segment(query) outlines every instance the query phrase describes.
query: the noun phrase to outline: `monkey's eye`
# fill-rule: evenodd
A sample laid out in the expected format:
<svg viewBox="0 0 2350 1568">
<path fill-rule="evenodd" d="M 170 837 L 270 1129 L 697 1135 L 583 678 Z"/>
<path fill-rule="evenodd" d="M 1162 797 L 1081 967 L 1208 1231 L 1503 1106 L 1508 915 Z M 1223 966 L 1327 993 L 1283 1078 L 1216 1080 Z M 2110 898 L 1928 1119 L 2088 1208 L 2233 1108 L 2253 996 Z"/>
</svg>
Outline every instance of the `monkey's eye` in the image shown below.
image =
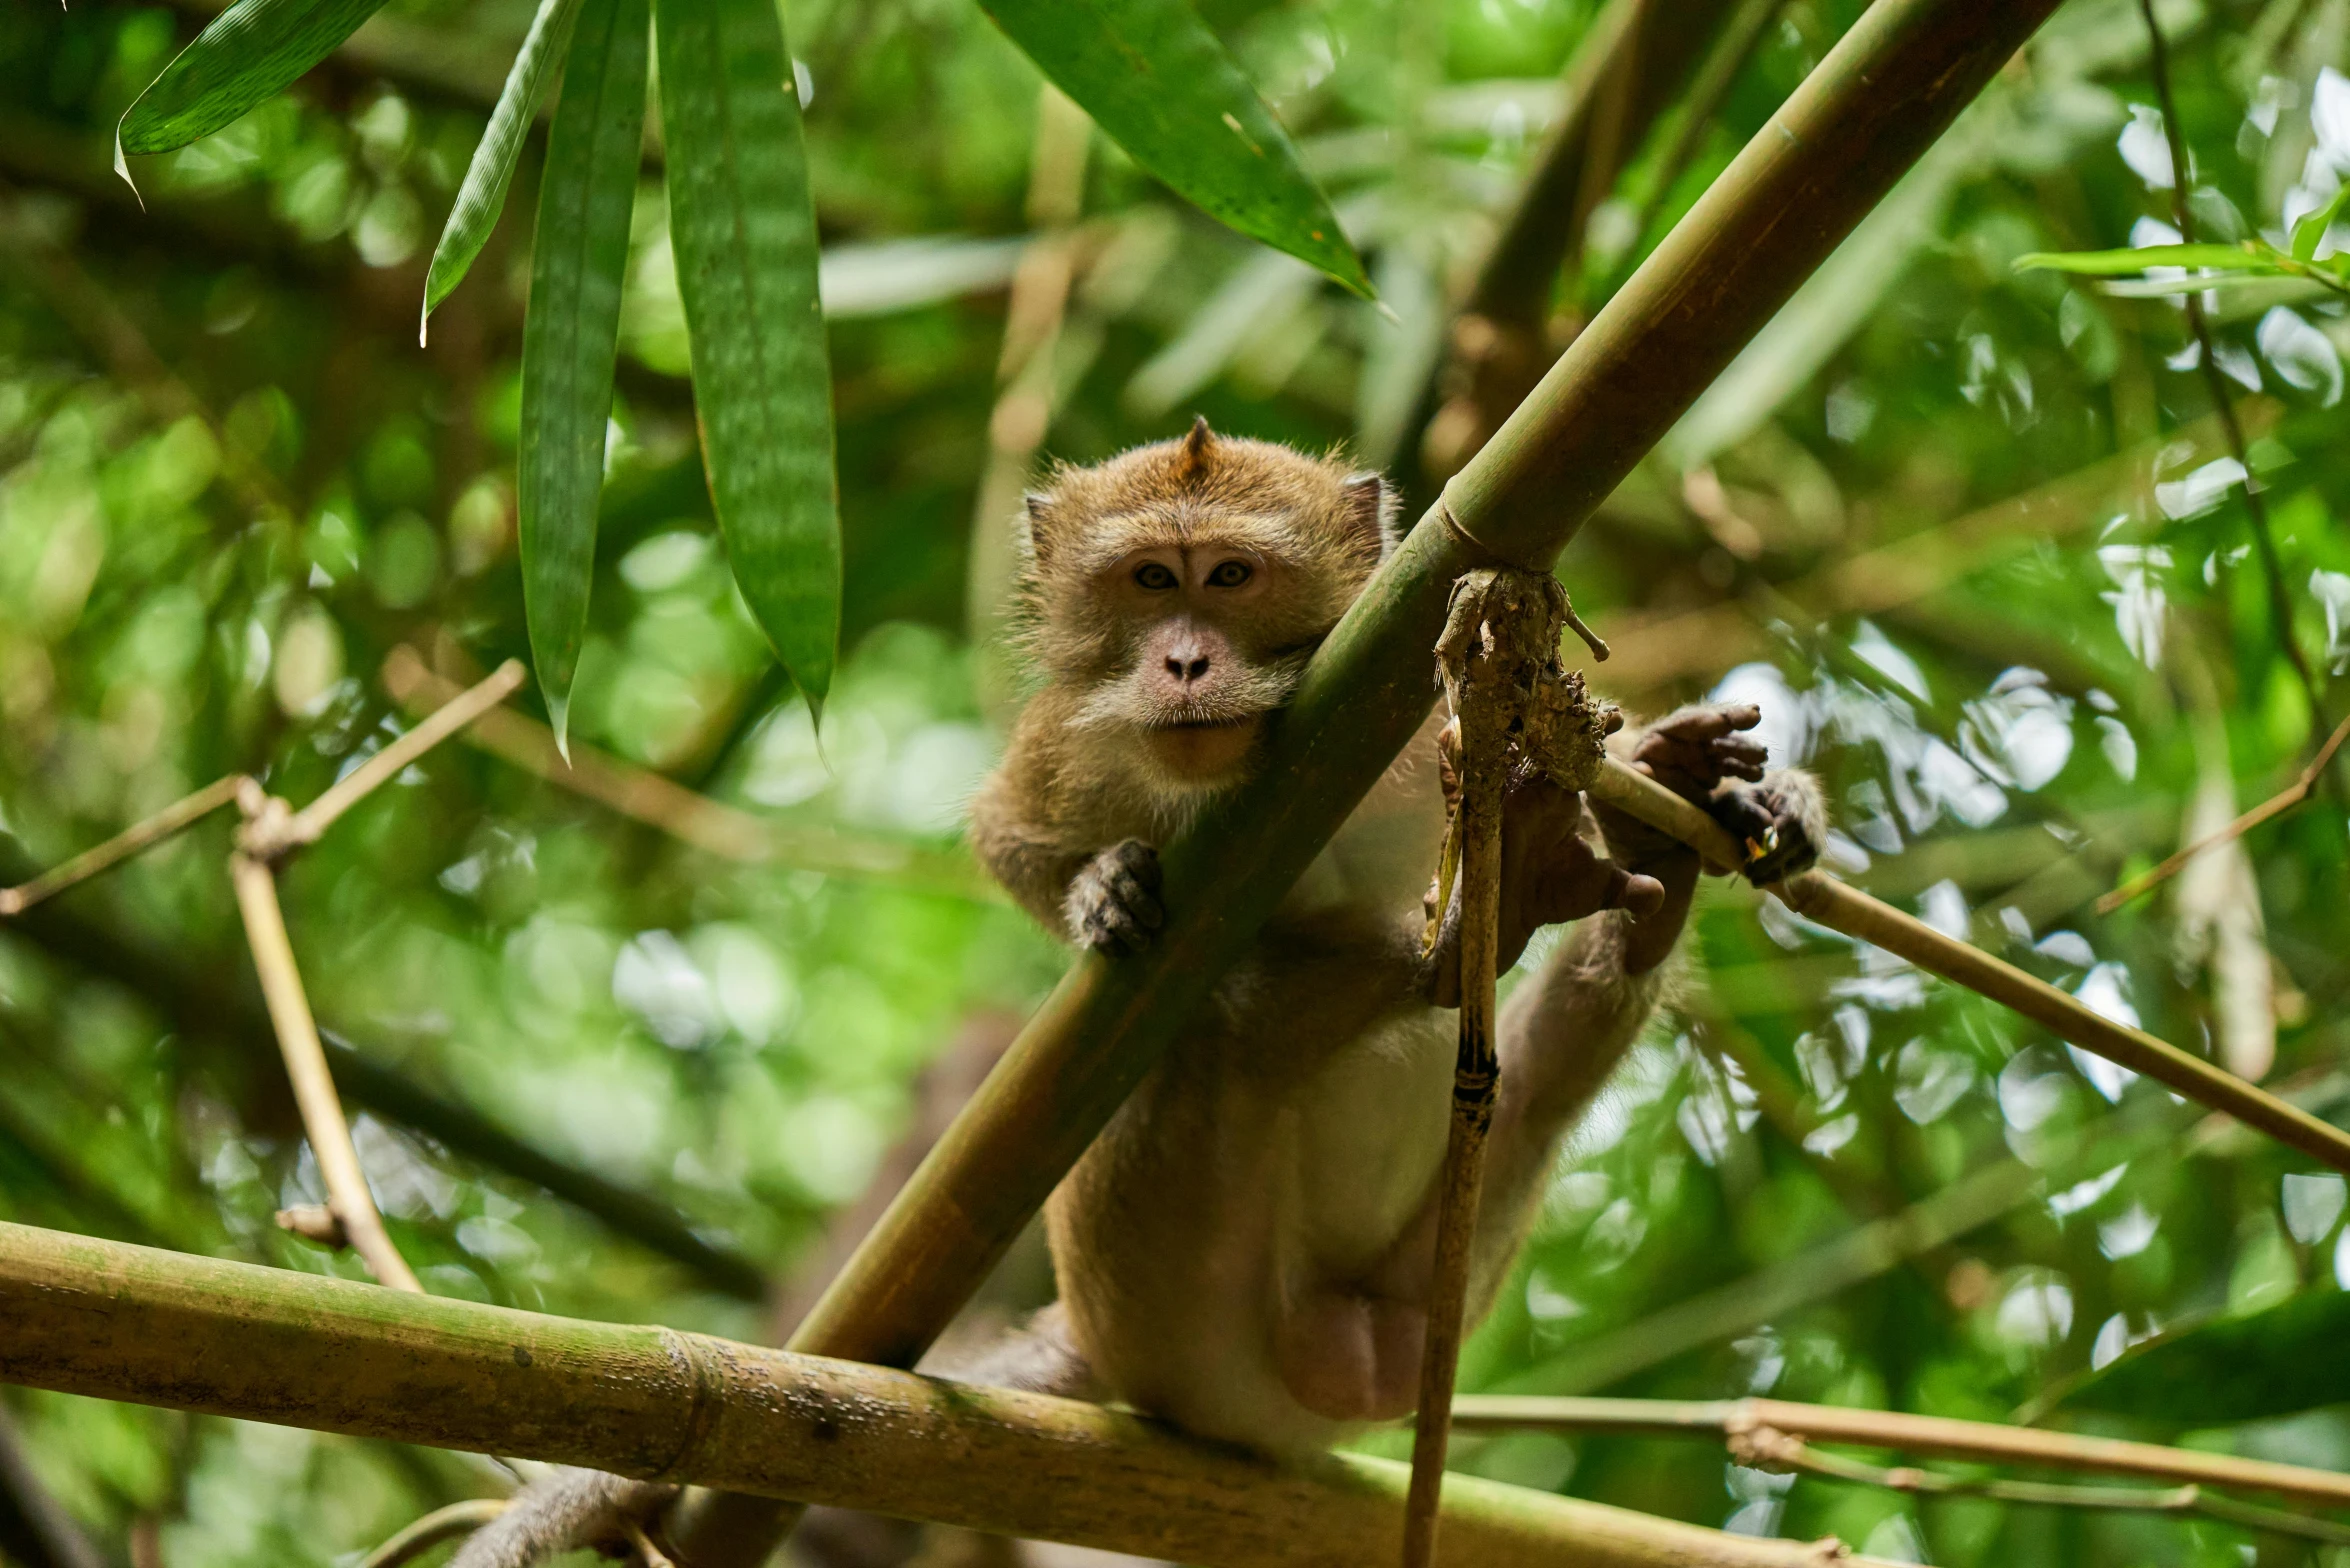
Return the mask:
<svg viewBox="0 0 2350 1568">
<path fill-rule="evenodd" d="M 1208 586 L 1227 588 L 1237 587 L 1247 582 L 1253 574 L 1253 569 L 1248 562 L 1236 559 L 1228 559 L 1216 565 L 1207 578 Z"/>
<path fill-rule="evenodd" d="M 1150 591 L 1163 591 L 1177 587 L 1177 579 L 1173 571 L 1161 563 L 1147 562 L 1135 568 L 1133 579 L 1138 586 Z"/>
</svg>

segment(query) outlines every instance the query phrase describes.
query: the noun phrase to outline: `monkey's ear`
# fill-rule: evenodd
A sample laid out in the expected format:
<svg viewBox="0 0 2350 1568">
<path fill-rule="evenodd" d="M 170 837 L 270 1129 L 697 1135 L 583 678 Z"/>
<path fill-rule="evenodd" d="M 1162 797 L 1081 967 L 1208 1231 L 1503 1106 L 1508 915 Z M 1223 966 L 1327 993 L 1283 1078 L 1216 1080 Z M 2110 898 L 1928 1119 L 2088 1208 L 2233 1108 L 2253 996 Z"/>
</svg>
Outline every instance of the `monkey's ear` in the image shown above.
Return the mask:
<svg viewBox="0 0 2350 1568">
<path fill-rule="evenodd" d="M 1052 534 L 1055 521 L 1053 499 L 1049 494 L 1029 491 L 1024 497 L 1024 503 L 1028 551 L 1031 562 L 1039 568 L 1048 562 Z"/>
<path fill-rule="evenodd" d="M 1392 543 L 1391 498 L 1382 477 L 1374 472 L 1354 476 L 1343 482 L 1341 494 L 1341 521 L 1351 544 L 1372 561 L 1382 560 Z"/>
<path fill-rule="evenodd" d="M 1203 414 L 1195 416 L 1195 422 L 1183 439 L 1179 459 L 1178 469 L 1181 477 L 1188 479 L 1204 473 L 1216 454 L 1216 439 Z"/>
</svg>

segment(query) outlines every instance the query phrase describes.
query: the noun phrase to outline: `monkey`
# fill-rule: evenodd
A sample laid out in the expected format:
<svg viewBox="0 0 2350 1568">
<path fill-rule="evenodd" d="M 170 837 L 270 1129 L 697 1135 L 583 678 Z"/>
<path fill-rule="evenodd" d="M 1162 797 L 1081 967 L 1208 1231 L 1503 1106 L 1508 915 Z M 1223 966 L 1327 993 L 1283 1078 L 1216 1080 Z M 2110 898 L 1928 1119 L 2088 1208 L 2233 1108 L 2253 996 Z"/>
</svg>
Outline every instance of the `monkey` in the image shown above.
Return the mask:
<svg viewBox="0 0 2350 1568">
<path fill-rule="evenodd" d="M 1428 878 L 1446 823 L 1433 716 L 1301 879 L 1199 1015 L 1053 1195 L 1045 1210 L 1060 1296 L 1016 1354 L 1028 1385 L 1114 1397 L 1193 1433 L 1283 1456 L 1317 1451 L 1362 1425 L 1408 1415 L 1417 1393 L 1457 1031 L 1457 908 L 1434 954 L 1421 952 Z M 1146 951 L 1163 919 L 1156 849 L 1251 774 L 1269 720 L 1395 542 L 1393 505 L 1383 478 L 1269 443 L 1217 435 L 1201 420 L 1181 439 L 1135 450 L 1092 469 L 1061 469 L 1028 506 L 1023 643 L 1040 680 L 972 809 L 972 848 L 1021 904 L 1070 941 L 1118 961 Z M 1564 1132 L 1653 1011 L 1699 874 L 1698 856 L 1675 840 L 1543 780 L 1514 780 L 1504 800 L 1500 967 L 1514 966 L 1539 927 L 1590 917 L 1513 997 L 1499 1024 L 1502 1076 L 1473 1255 L 1471 1320 L 1484 1314 L 1531 1224 L 1540 1184 Z M 1809 865 L 1826 833 L 1821 793 L 1806 774 L 1765 771 L 1756 709 L 1699 706 L 1610 739 L 1631 765 L 1704 805 L 1738 837 L 1773 847 L 1746 871 L 1763 882 Z M 1063 1370 L 1053 1373 L 1039 1341 L 1063 1344 Z"/>
<path fill-rule="evenodd" d="M 1438 713 L 1429 716 L 1045 1207 L 1059 1299 L 986 1352 L 932 1372 L 953 1378 L 1119 1402 L 1193 1433 L 1279 1458 L 1301 1456 L 1413 1409 L 1433 1275 L 1436 1202 L 1456 1045 L 1458 907 L 1432 912 L 1429 882 L 1447 820 Z M 1093 467 L 1060 467 L 1025 505 L 1019 641 L 1037 683 L 971 808 L 971 848 L 1017 901 L 1059 937 L 1117 964 L 1146 954 L 1166 917 L 1157 851 L 1256 771 L 1268 726 L 1294 693 L 1308 661 L 1398 542 L 1395 498 L 1383 477 L 1330 456 L 1213 432 L 1202 418 L 1182 438 L 1136 448 Z M 1579 922 L 1502 1010 L 1498 1031 L 1502 1070 L 1472 1255 L 1470 1323 L 1488 1310 L 1528 1230 L 1561 1139 L 1656 1008 L 1701 869 L 1695 851 L 1623 814 L 1542 779 L 1512 779 L 1504 798 L 1499 968 L 1507 972 L 1542 926 Z M 1826 837 L 1822 794 L 1806 773 L 1765 770 L 1755 707 L 1698 705 L 1609 737 L 1611 751 L 1767 850 L 1744 871 L 1759 884 L 1808 867 Z M 670 1489 L 568 1471 L 469 1540 L 451 1568 L 524 1568 L 556 1547 L 612 1540 L 667 1499 Z"/>
</svg>

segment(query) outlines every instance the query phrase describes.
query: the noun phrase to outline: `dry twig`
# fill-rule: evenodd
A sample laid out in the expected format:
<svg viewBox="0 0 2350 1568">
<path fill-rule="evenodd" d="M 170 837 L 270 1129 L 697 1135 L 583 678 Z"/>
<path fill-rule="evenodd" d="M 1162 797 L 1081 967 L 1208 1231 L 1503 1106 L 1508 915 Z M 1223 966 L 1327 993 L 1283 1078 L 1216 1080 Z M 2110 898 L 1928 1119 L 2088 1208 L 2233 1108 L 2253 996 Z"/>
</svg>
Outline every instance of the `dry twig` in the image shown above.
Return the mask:
<svg viewBox="0 0 2350 1568">
<path fill-rule="evenodd" d="M 2245 832 L 2311 798 L 2322 781 L 2328 764 L 2350 735 L 2350 719 L 2345 719 L 2334 731 L 2291 786 L 2245 812 L 2223 828 L 2175 852 L 2157 866 L 2100 897 L 2094 906 L 2096 914 L 2107 915 L 2175 875 L 2187 862 L 2210 849 L 2240 837 Z"/>
<path fill-rule="evenodd" d="M 240 850 L 231 857 L 230 870 L 254 961 L 309 1142 L 328 1193 L 328 1209 L 380 1284 L 421 1294 L 423 1287 L 389 1238 L 362 1170 L 299 974 L 269 865 Z"/>
<path fill-rule="evenodd" d="M 0 917 L 13 916 L 180 832 L 214 810 L 237 799 L 240 788 L 249 781 L 242 775 L 230 775 L 211 783 L 96 846 L 13 888 L 0 888 Z"/>
</svg>

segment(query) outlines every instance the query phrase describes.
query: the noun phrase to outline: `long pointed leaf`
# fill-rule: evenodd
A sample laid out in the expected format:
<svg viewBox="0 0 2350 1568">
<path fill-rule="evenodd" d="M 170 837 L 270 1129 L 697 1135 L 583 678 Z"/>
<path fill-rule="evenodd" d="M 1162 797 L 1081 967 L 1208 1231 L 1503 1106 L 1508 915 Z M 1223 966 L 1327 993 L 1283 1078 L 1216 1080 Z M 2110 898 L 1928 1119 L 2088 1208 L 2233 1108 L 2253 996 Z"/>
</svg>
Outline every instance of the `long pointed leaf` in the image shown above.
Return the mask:
<svg viewBox="0 0 2350 1568">
<path fill-rule="evenodd" d="M 431 313 L 462 280 L 498 222 L 520 151 L 558 63 L 566 52 L 577 18 L 580 0 L 542 0 L 531 27 L 511 67 L 491 117 L 467 169 L 428 269 L 419 338 L 422 344 Z"/>
<path fill-rule="evenodd" d="M 351 35 L 385 0 L 239 0 L 213 20 L 134 101 L 117 128 L 116 165 L 121 170 L 123 155 L 169 152 L 221 129 L 294 81 Z"/>
<path fill-rule="evenodd" d="M 658 38 L 671 229 L 713 500 L 738 586 L 786 670 L 814 708 L 828 691 L 838 638 L 841 560 L 827 345 L 818 292 L 818 246 L 791 66 L 774 0 L 657 0 Z"/>
<path fill-rule="evenodd" d="M 533 276 L 524 333 L 519 485 L 521 561 L 529 639 L 558 740 L 566 735 L 569 697 L 585 633 L 630 223 L 641 153 L 649 51 L 647 0 L 583 0 L 554 117 L 534 239 Z"/>
<path fill-rule="evenodd" d="M 2322 207 L 2298 220 L 2291 233 L 2291 254 L 2295 259 L 2306 262 L 2314 260 L 2325 235 L 2333 224 L 2350 204 L 2350 181 L 2345 181 Z"/>
<path fill-rule="evenodd" d="M 1375 297 L 1369 278 L 1324 195 L 1305 172 L 1290 138 L 1233 58 L 1186 0 L 980 0 L 982 7 L 1030 58 L 1142 167 L 1215 219 L 1317 268 L 1363 298 Z"/>
<path fill-rule="evenodd" d="M 2123 276 L 2159 266 L 2198 267 L 2226 271 L 2273 270 L 2274 263 L 2253 251 L 2228 244 L 2197 243 L 2085 252 L 2032 253 L 2019 257 L 2014 265 L 2019 270 L 2052 270 L 2088 276 Z"/>
</svg>

